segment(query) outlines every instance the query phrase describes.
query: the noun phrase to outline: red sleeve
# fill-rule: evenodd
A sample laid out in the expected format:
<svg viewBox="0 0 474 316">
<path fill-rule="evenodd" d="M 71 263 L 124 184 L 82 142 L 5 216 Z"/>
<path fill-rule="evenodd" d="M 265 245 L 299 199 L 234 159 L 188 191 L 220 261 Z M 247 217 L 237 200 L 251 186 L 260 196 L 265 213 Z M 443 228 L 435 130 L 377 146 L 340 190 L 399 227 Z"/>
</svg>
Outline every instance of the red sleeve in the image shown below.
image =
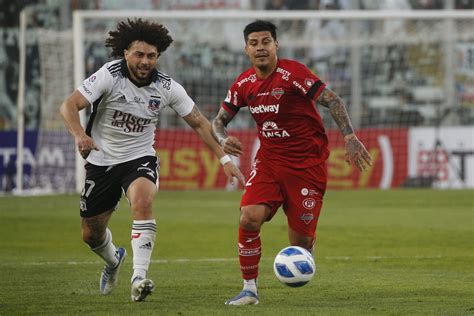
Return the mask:
<svg viewBox="0 0 474 316">
<path fill-rule="evenodd" d="M 298 63 L 294 71 L 294 79 L 293 84 L 297 91 L 303 96 L 305 96 L 313 100 L 317 100 L 317 99 L 326 86 L 326 84 L 321 81 L 315 74 L 302 64 Z"/>
<path fill-rule="evenodd" d="M 221 103 L 221 107 L 229 113 L 229 114 L 234 115 L 239 111 L 241 107 L 245 107 L 246 105 L 243 100 L 241 90 L 239 86 L 238 85 L 238 81 L 235 81 L 232 85 L 228 91 L 226 99 Z"/>
</svg>

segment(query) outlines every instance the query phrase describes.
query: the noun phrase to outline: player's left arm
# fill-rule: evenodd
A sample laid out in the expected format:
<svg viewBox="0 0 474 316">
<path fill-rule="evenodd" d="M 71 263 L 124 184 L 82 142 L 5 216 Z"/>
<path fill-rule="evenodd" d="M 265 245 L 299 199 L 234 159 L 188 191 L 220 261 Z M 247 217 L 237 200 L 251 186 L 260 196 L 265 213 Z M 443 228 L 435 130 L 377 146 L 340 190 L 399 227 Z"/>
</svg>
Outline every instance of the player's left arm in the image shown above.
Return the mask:
<svg viewBox="0 0 474 316">
<path fill-rule="evenodd" d="M 203 116 L 195 104 L 192 110 L 188 115 L 182 117 L 190 127 L 194 129 L 194 130 L 203 141 L 214 153 L 220 160 L 226 155 L 225 153 L 212 134 L 211 129 L 211 125 L 207 118 Z M 224 171 L 232 184 L 232 178 L 236 177 L 241 184 L 245 186 L 245 179 L 239 168 L 237 167 L 229 160 L 229 161 L 223 164 Z"/>
<path fill-rule="evenodd" d="M 326 86 L 317 99 L 317 103 L 328 108 L 332 117 L 338 126 L 344 138 L 346 154 L 346 162 L 355 166 L 361 171 L 363 171 L 372 164 L 372 159 L 370 154 L 362 143 L 357 137 L 355 133 L 345 106 L 341 98 Z"/>
</svg>

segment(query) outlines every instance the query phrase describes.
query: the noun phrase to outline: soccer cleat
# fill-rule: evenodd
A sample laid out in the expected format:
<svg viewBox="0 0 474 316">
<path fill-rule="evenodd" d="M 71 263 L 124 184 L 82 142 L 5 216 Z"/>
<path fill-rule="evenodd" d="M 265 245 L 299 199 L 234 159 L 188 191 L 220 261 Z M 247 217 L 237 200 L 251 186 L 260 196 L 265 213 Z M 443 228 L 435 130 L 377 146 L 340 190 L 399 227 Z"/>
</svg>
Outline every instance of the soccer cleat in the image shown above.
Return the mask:
<svg viewBox="0 0 474 316">
<path fill-rule="evenodd" d="M 100 291 L 102 295 L 106 295 L 110 294 L 117 284 L 119 271 L 122 264 L 126 256 L 126 250 L 123 248 L 117 248 L 116 253 L 118 257 L 119 262 L 115 268 L 110 268 L 107 266 L 105 266 L 101 274 L 100 285 Z"/>
<path fill-rule="evenodd" d="M 259 303 L 258 296 L 257 294 L 251 291 L 247 290 L 243 290 L 243 291 L 233 298 L 230 299 L 225 302 L 225 305 L 256 305 Z"/>
<path fill-rule="evenodd" d="M 144 301 L 147 296 L 154 292 L 154 285 L 153 281 L 149 279 L 145 279 L 138 277 L 137 277 L 133 280 L 131 288 L 131 298 L 133 302 L 137 302 Z"/>
</svg>

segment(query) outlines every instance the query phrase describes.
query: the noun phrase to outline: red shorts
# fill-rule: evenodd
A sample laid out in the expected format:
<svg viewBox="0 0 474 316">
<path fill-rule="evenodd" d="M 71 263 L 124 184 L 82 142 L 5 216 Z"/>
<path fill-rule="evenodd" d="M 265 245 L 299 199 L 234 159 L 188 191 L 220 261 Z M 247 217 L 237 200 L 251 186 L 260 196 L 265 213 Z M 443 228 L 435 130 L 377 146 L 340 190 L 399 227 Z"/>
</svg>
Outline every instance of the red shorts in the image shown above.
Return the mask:
<svg viewBox="0 0 474 316">
<path fill-rule="evenodd" d="M 298 233 L 305 236 L 315 237 L 316 228 L 323 201 L 323 197 L 326 187 L 327 171 L 325 163 L 311 167 L 302 169 L 294 169 L 256 160 L 245 187 L 245 191 L 243 195 L 240 207 L 251 205 L 266 204 L 271 208 L 271 215 L 265 220 L 269 222 L 281 205 L 287 217 L 289 227 Z"/>
</svg>

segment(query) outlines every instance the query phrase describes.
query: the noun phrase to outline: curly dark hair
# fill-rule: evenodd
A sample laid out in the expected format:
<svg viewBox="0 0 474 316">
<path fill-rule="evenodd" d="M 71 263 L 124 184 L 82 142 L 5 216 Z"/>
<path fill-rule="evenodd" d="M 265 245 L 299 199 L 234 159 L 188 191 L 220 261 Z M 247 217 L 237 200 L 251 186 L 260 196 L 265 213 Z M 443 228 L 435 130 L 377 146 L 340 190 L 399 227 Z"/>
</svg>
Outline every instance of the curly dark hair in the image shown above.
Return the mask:
<svg viewBox="0 0 474 316">
<path fill-rule="evenodd" d="M 168 31 L 163 25 L 142 20 L 141 18 L 132 20 L 127 19 L 127 22 L 123 21 L 118 23 L 116 30 L 109 32 L 109 38 L 106 39 L 104 46 L 112 48 L 111 57 L 124 57 L 124 49 L 128 49 L 133 41 L 142 41 L 156 47 L 157 51 L 160 53 L 164 52 L 173 41 L 173 40 Z"/>
</svg>

